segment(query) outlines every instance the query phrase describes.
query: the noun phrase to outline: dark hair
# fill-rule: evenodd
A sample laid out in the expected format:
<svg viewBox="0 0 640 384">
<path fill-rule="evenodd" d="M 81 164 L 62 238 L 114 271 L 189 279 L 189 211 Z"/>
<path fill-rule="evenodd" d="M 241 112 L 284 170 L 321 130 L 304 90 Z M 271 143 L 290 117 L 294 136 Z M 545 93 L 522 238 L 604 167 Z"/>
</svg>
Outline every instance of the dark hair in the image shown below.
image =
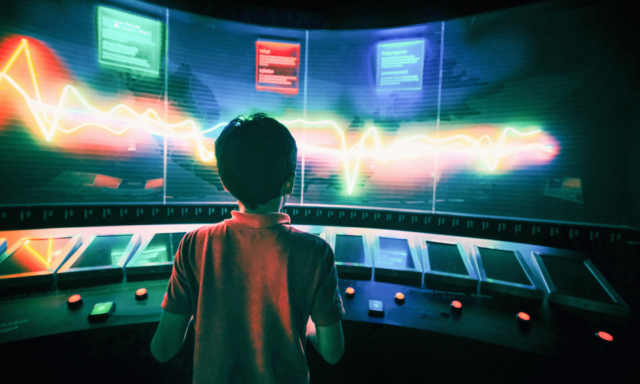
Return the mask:
<svg viewBox="0 0 640 384">
<path fill-rule="evenodd" d="M 297 163 L 297 148 L 295 140 L 287 128 L 279 122 L 263 113 L 256 113 L 247 118 L 240 116 L 234 119 L 225 127 L 215 143 L 215 153 L 219 175 L 225 186 L 232 195 L 244 205 L 251 209 L 266 203 L 270 200 L 280 196 L 280 188 L 287 178 L 295 172 Z"/>
</svg>

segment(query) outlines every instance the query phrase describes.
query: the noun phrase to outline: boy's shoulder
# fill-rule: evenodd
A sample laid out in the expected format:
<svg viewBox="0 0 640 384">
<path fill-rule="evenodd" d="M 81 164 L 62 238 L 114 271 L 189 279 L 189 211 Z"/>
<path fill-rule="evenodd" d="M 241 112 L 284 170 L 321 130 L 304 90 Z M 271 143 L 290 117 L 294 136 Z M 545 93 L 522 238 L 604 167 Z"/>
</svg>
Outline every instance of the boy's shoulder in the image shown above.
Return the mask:
<svg viewBox="0 0 640 384">
<path fill-rule="evenodd" d="M 292 236 L 298 241 L 304 243 L 306 247 L 320 248 L 323 249 L 330 248 L 328 242 L 321 237 L 315 234 L 300 230 L 291 226 L 290 229 Z"/>
<path fill-rule="evenodd" d="M 310 246 L 325 247 L 330 247 L 327 241 L 318 235 L 303 231 L 294 227 L 290 225 L 286 225 L 286 229 L 291 235 L 294 241 L 298 242 L 302 242 Z M 194 238 L 198 236 L 208 236 L 212 233 L 223 229 L 227 224 L 224 220 L 222 222 L 201 226 L 186 233 L 185 237 L 190 237 Z"/>
<path fill-rule="evenodd" d="M 208 236 L 217 229 L 221 229 L 224 224 L 224 220 L 222 222 L 211 224 L 204 225 L 189 231 L 188 230 L 184 236 L 184 240 L 194 241 L 197 237 Z"/>
</svg>

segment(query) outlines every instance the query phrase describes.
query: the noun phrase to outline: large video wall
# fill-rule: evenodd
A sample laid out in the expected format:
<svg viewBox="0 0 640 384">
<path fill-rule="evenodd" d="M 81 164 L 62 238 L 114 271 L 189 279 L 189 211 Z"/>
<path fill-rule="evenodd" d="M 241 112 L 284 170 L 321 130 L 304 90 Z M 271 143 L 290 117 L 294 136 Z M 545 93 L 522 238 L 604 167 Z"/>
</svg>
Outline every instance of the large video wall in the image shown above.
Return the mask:
<svg viewBox="0 0 640 384">
<path fill-rule="evenodd" d="M 29 1 L 0 16 L 0 205 L 115 203 L 211 203 L 235 201 L 219 184 L 213 145 L 223 126 L 236 116 L 264 112 L 285 124 L 297 140 L 299 155 L 295 190 L 290 205 L 358 206 L 617 225 L 639 226 L 630 164 L 638 147 L 630 101 L 637 92 L 635 60 L 629 59 L 623 29 L 617 28 L 611 5 L 602 4 L 566 9 L 543 3 L 447 21 L 389 29 L 353 30 L 300 30 L 272 28 L 215 19 L 137 2 L 67 2 Z"/>
</svg>

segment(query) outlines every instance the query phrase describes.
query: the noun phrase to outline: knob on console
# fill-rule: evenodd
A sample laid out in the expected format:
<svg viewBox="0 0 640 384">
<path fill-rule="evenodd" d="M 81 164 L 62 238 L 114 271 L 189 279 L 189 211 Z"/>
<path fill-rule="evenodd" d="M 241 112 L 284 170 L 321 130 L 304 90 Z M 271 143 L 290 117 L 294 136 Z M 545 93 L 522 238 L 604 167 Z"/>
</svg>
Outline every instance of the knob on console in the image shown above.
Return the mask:
<svg viewBox="0 0 640 384">
<path fill-rule="evenodd" d="M 346 298 L 348 299 L 352 299 L 354 297 L 355 293 L 355 292 L 354 288 L 350 287 L 348 287 L 345 291 Z"/>
<path fill-rule="evenodd" d="M 603 331 L 600 331 L 595 334 L 599 337 L 599 338 L 605 341 L 611 342 L 613 341 L 613 337 L 612 335 L 608 333 Z"/>
<path fill-rule="evenodd" d="M 77 294 L 73 294 L 75 295 L 70 296 L 67 301 L 68 308 L 72 309 L 77 308 L 82 305 L 82 299 L 81 295 Z"/>
<path fill-rule="evenodd" d="M 141 288 L 137 290 L 135 296 L 137 301 L 138 300 L 145 300 L 148 296 L 147 291 L 145 288 Z"/>
</svg>

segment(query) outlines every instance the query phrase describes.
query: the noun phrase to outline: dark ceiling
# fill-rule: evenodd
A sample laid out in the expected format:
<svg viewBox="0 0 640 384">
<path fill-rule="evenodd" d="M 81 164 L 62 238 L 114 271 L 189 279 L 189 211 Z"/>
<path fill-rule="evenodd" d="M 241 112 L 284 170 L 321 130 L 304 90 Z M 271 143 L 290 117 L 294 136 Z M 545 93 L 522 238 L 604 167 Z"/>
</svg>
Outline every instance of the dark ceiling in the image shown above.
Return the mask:
<svg viewBox="0 0 640 384">
<path fill-rule="evenodd" d="M 534 0 L 500 0 L 496 1 L 448 0 L 340 0 L 335 4 L 333 0 L 317 1 L 269 0 L 271 1 L 245 0 L 217 1 L 212 0 L 145 0 L 145 2 L 212 17 L 260 25 L 290 28 L 315 29 L 354 29 L 385 28 L 445 20 L 539 2 Z M 564 7 L 575 7 L 598 2 L 597 0 L 563 0 L 552 2 Z"/>
</svg>

